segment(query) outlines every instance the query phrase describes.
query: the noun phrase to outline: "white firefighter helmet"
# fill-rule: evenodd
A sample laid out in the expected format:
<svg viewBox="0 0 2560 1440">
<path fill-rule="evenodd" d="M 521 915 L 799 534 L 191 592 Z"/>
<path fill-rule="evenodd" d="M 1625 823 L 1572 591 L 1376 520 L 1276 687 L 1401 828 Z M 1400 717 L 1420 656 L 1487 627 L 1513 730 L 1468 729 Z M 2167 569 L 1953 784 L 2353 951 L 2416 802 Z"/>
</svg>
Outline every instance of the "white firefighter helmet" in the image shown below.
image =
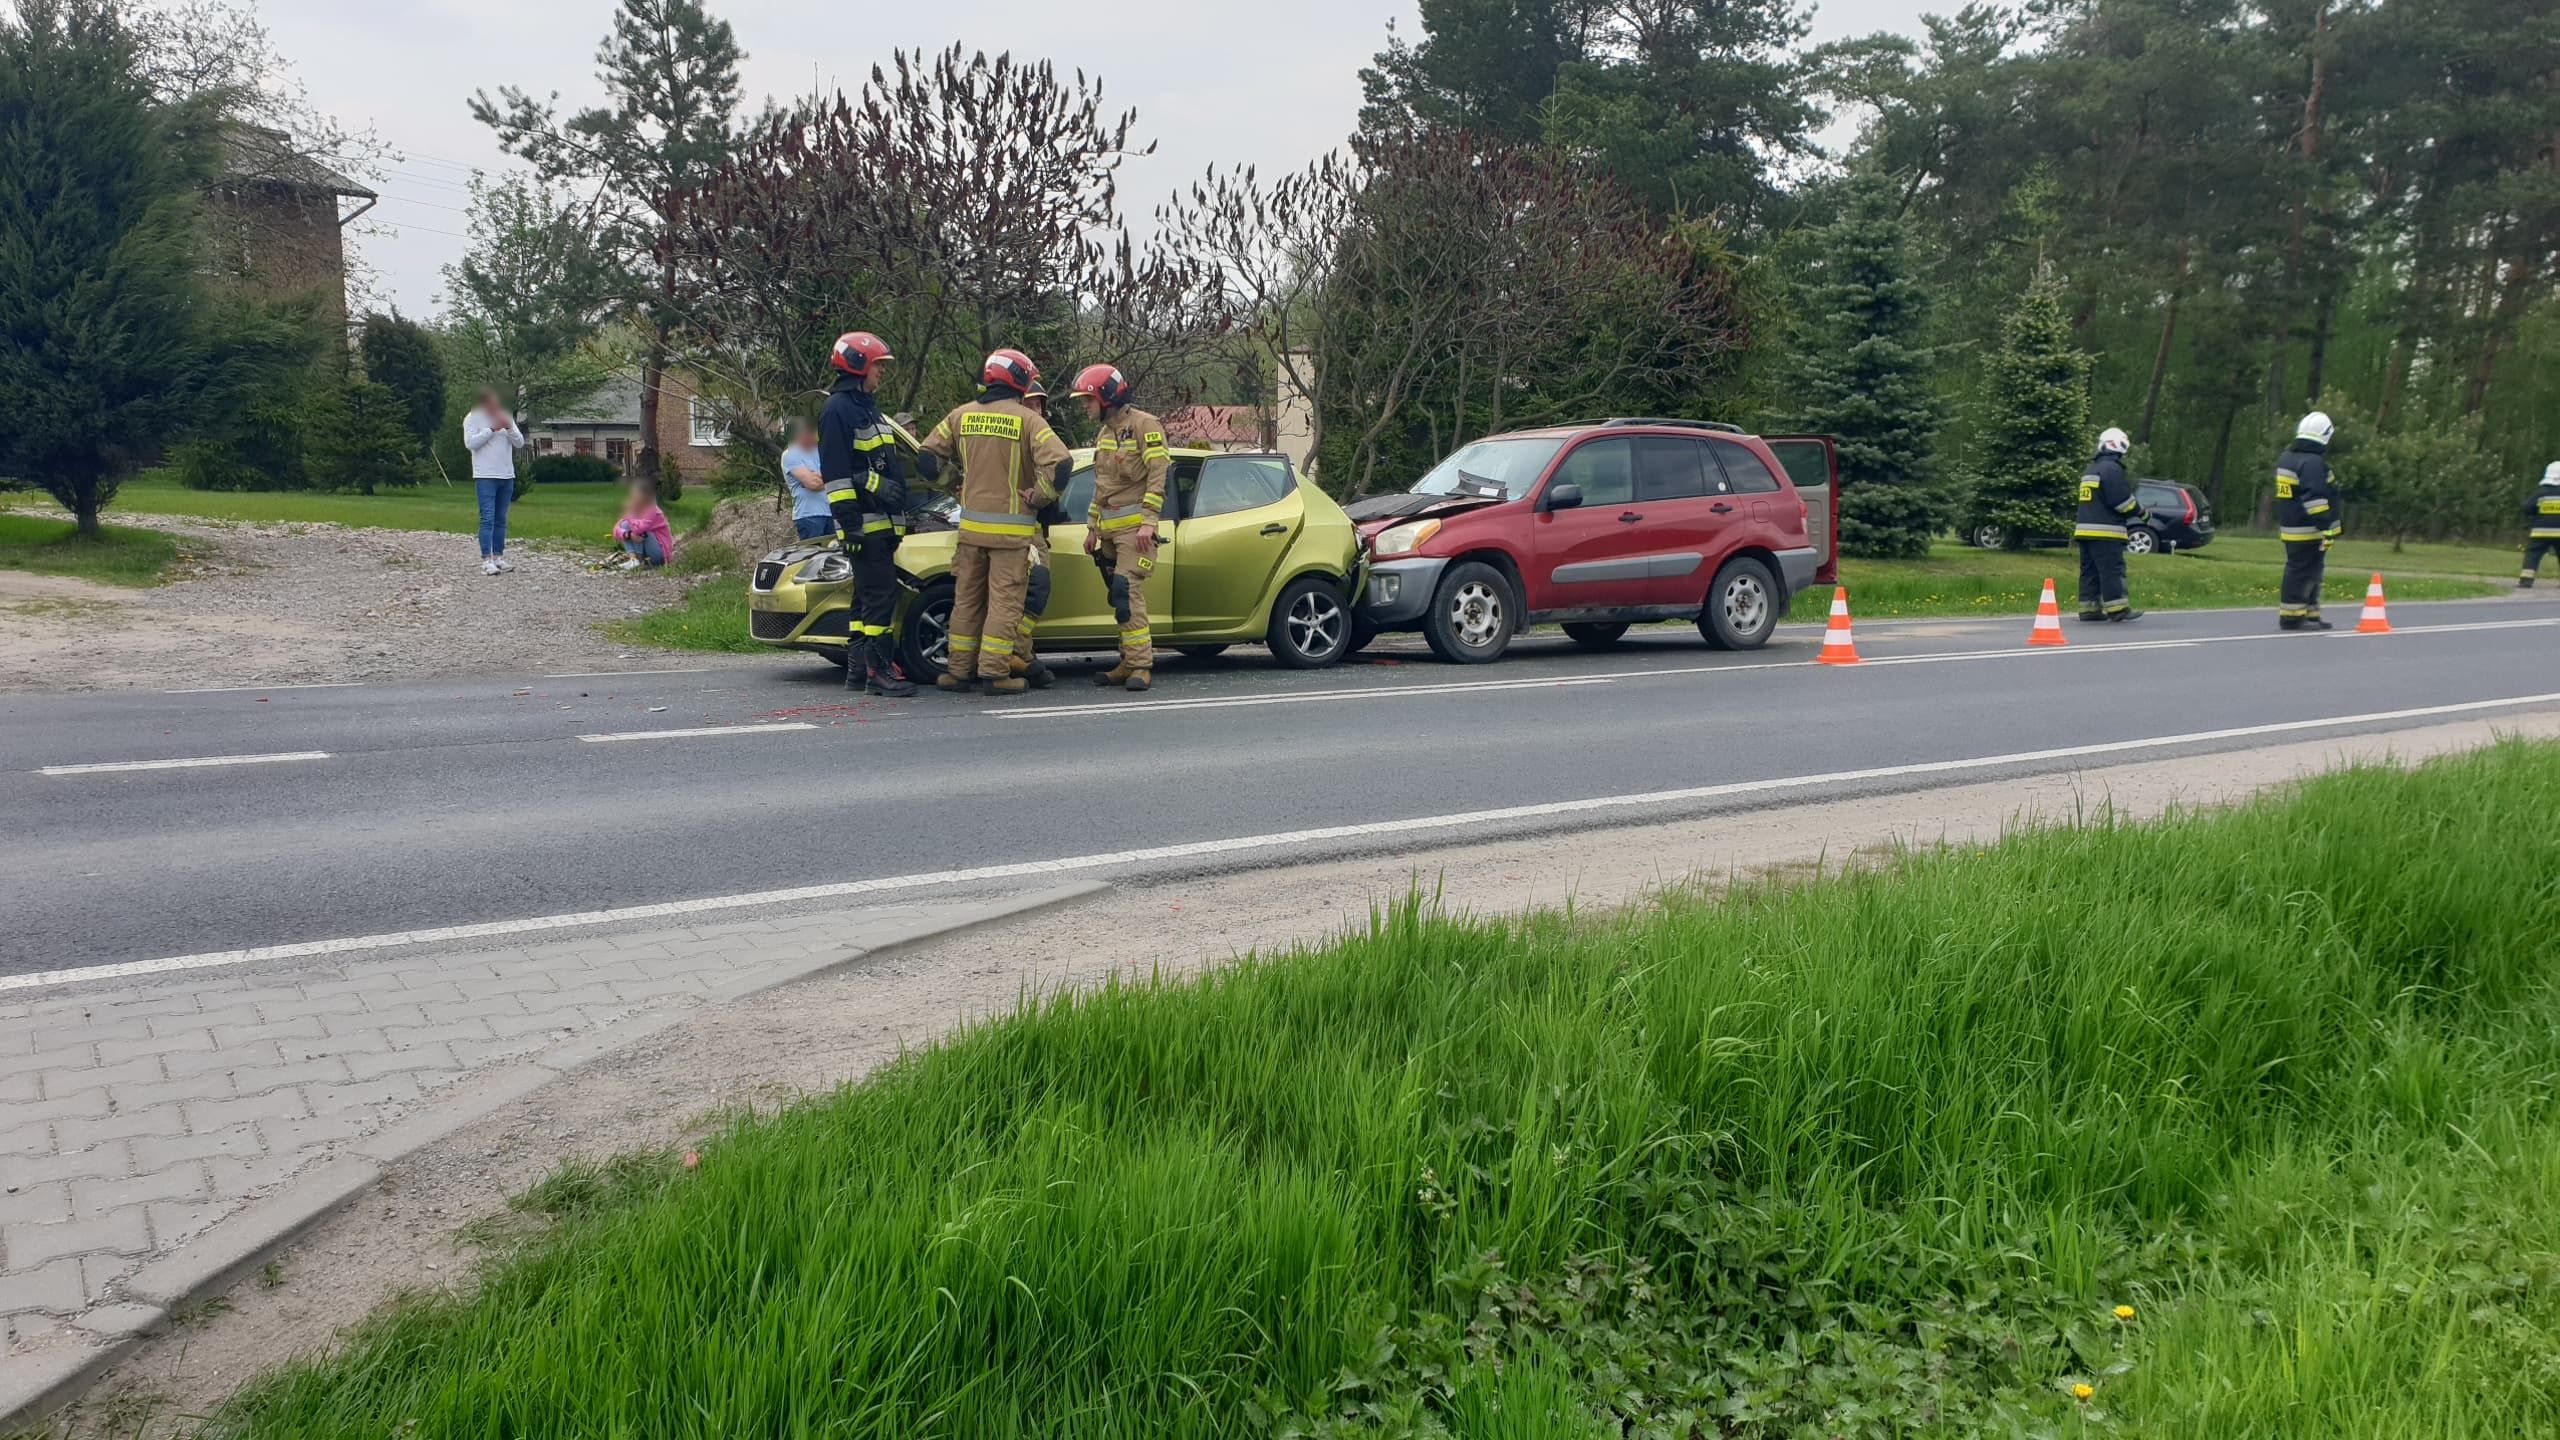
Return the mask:
<svg viewBox="0 0 2560 1440">
<path fill-rule="evenodd" d="M 2324 411 L 2314 411 L 2304 416 L 2297 428 L 2296 438 L 2326 444 L 2332 440 L 2335 432 L 2334 422 Z"/>
<path fill-rule="evenodd" d="M 2560 485 L 2560 461 L 2555 461 L 2546 467 L 2543 477 L 2543 485 Z"/>
<path fill-rule="evenodd" d="M 2098 451 L 2103 454 L 2114 454 L 2121 455 L 2129 452 L 2131 441 L 2127 433 L 2120 428 L 2110 427 L 2102 432 L 2098 440 Z"/>
</svg>

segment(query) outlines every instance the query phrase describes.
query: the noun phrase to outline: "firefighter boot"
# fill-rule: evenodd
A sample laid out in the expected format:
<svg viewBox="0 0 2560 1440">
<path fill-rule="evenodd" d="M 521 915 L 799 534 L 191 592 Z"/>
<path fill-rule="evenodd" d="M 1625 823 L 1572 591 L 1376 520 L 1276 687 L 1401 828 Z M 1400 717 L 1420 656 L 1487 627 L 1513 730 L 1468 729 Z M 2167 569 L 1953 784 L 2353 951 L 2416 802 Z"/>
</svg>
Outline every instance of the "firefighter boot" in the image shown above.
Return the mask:
<svg viewBox="0 0 2560 1440">
<path fill-rule="evenodd" d="M 1019 675 L 1009 675 L 1003 677 L 983 681 L 985 687 L 989 694 L 1004 695 L 1021 694 L 1029 688 L 1027 681 Z"/>
<path fill-rule="evenodd" d="M 1097 686 L 1104 688 L 1112 688 L 1126 685 L 1136 672 L 1124 661 L 1117 664 L 1110 670 L 1096 674 L 1094 678 Z"/>
<path fill-rule="evenodd" d="M 908 679 L 892 653 L 892 643 L 886 637 L 876 637 L 869 643 L 866 664 L 866 689 L 869 694 L 889 698 L 907 698 L 917 694 L 917 686 Z"/>
<path fill-rule="evenodd" d="M 974 690 L 976 683 L 975 677 L 963 677 L 947 671 L 935 679 L 937 688 L 946 692 L 966 694 Z"/>
<path fill-rule="evenodd" d="M 1151 689 L 1151 670 L 1131 670 L 1125 681 L 1125 689 L 1132 692 L 1143 692 Z"/>
</svg>

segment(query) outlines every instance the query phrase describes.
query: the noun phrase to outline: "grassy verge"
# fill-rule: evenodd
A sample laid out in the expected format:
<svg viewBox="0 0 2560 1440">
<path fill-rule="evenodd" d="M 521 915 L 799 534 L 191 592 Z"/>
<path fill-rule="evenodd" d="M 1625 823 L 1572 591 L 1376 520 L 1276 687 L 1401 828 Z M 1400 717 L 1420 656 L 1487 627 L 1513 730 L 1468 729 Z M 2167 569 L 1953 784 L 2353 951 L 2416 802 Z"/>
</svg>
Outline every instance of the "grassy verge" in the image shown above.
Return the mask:
<svg viewBox="0 0 2560 1440">
<path fill-rule="evenodd" d="M 729 546 L 698 540 L 681 543 L 669 570 L 675 574 L 702 576 L 676 604 L 641 616 L 608 623 L 606 633 L 619 642 L 679 650 L 749 654 L 770 653 L 770 648 L 750 638 L 746 587 L 738 558 Z"/>
<path fill-rule="evenodd" d="M 902 1437 L 2082 1435 L 2466 1437 L 2560 1433 L 2560 1002 L 2549 951 L 2560 924 L 2560 750 L 2517 744 L 2403 774 L 2347 773 L 2229 814 L 2040 834 L 1791 890 L 1756 889 L 1611 917 L 1464 923 L 1408 908 L 1321 952 L 1033 1005 L 824 1100 L 727 1128 L 689 1171 L 660 1156 L 568 1172 L 524 1198 L 553 1221 L 464 1298 L 414 1301 L 236 1400 L 214 1427 L 236 1437 L 813 1435 Z"/>
<path fill-rule="evenodd" d="M 2374 571 L 2440 575 L 2473 575 L 2512 582 L 2518 570 L 2522 551 L 2521 529 L 2516 544 L 2504 547 L 2412 542 L 2396 551 L 2388 540 L 2343 539 L 2333 546 L 2329 568 L 2367 574 Z M 2282 542 L 2273 536 L 2220 535 L 2212 546 L 2182 558 L 2208 563 L 2282 564 Z"/>
<path fill-rule="evenodd" d="M 87 541 L 78 536 L 76 523 L 28 514 L 0 513 L 0 569 L 69 576 L 124 586 L 147 586 L 159 583 L 178 556 L 178 546 L 170 537 L 151 531 L 115 525 L 102 526 L 99 538 Z"/>
<path fill-rule="evenodd" d="M 126 484 L 119 493 L 115 509 L 125 513 L 176 515 L 254 521 L 327 523 L 472 535 L 478 526 L 477 495 L 473 485 L 436 483 L 371 496 L 300 492 L 206 492 L 186 489 L 164 474 L 152 472 Z M 612 525 L 620 516 L 624 493 L 617 485 L 557 485 L 533 489 L 510 508 L 510 538 L 564 540 L 610 549 Z M 716 498 L 706 489 L 696 489 L 666 508 L 672 526 L 680 533 L 705 521 Z"/>
<path fill-rule="evenodd" d="M 2078 561 L 2074 551 L 1989 552 L 1944 541 L 1921 561 L 1844 559 L 1841 572 L 1856 615 L 1861 619 L 2029 614 L 2036 608 L 2044 578 L 2053 578 L 2064 610 L 2076 604 Z M 2129 583 L 2137 607 L 2150 609 L 2276 606 L 2282 567 L 2281 556 L 2216 560 L 2209 551 L 2187 556 L 2131 557 Z M 2339 604 L 2361 603 L 2373 569 L 2384 571 L 2393 599 L 2420 600 L 2469 598 L 2496 593 L 2501 585 L 2432 574 L 2392 577 L 2394 571 L 2433 570 L 2432 557 L 2418 557 L 2414 546 L 2401 565 L 2352 563 L 2333 553 L 2323 596 Z M 1798 597 L 1789 619 L 1818 622 L 1829 612 L 1830 590 L 1819 586 Z"/>
</svg>

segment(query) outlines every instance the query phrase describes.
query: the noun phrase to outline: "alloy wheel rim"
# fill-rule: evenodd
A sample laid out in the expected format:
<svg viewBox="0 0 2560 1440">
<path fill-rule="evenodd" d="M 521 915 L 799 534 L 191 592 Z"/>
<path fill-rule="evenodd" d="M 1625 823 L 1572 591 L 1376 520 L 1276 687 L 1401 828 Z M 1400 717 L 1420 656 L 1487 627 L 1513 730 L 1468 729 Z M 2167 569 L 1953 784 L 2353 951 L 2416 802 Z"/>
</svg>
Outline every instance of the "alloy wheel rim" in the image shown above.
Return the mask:
<svg viewBox="0 0 2560 1440">
<path fill-rule="evenodd" d="M 1342 610 L 1330 597 L 1319 591 L 1309 591 L 1294 602 L 1287 619 L 1291 641 L 1302 654 L 1319 657 L 1330 654 L 1341 642 L 1345 629 Z"/>
<path fill-rule="evenodd" d="M 918 636 L 920 654 L 933 666 L 948 669 L 948 651 L 950 606 L 946 603 L 926 606 L 919 617 Z"/>
</svg>

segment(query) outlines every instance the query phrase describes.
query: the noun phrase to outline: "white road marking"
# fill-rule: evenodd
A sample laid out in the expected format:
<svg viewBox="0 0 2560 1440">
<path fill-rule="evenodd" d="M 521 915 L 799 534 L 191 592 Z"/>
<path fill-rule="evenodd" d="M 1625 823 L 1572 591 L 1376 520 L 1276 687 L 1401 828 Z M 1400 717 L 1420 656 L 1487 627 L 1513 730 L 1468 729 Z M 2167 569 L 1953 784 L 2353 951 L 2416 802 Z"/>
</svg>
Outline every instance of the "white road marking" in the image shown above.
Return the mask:
<svg viewBox="0 0 2560 1440">
<path fill-rule="evenodd" d="M 74 982 L 150 976 L 264 961 L 342 955 L 420 944 L 507 938 L 589 926 L 658 920 L 681 921 L 717 912 L 859 897 L 903 890 L 952 887 L 1270 850 L 1289 851 L 1335 843 L 1619 811 L 1639 811 L 1732 797 L 1817 789 L 1846 784 L 2127 754 L 2238 739 L 2461 715 L 2518 707 L 2560 705 L 2560 692 L 2299 720 L 2027 751 L 1387 820 L 679 901 L 278 945 L 0 977 L 0 993 Z"/>
<path fill-rule="evenodd" d="M 1170 698 L 1164 700 L 991 709 L 981 712 L 986 718 L 1003 721 L 1045 720 L 1171 710 L 1236 708 L 1349 700 L 1439 696 L 1694 675 L 1724 675 L 1784 669 L 1813 669 L 1809 659 L 1789 659 L 1741 663 L 1658 666 L 1539 679 L 1373 686 L 1262 696 Z M 1831 673 L 1850 673 L 1863 668 L 2182 649 L 2217 643 L 2310 642 L 2324 639 L 2369 641 L 2386 637 L 2362 636 L 2345 628 L 2325 635 L 2278 631 L 2094 643 L 2083 640 L 2064 647 L 2005 646 L 1998 648 L 1869 657 L 1858 667 L 1831 667 Z M 2396 627 L 2393 637 L 2560 626 L 2560 617 Z"/>
<path fill-rule="evenodd" d="M 360 688 L 367 682 L 304 682 L 291 684 L 222 686 L 164 690 L 164 694 L 177 695 L 266 692 L 336 688 Z"/>
<path fill-rule="evenodd" d="M 805 722 L 784 722 L 632 732 L 588 734 L 576 737 L 586 743 L 611 743 L 815 730 L 816 725 Z"/>
<path fill-rule="evenodd" d="M 609 678 L 710 673 L 710 667 L 637 670 L 600 672 L 564 672 L 545 674 L 538 678 L 558 679 L 581 678 Z"/>
<path fill-rule="evenodd" d="M 35 773 L 48 776 L 62 776 L 328 760 L 332 757 L 328 751 L 294 752 L 61 765 L 43 767 Z"/>
</svg>

